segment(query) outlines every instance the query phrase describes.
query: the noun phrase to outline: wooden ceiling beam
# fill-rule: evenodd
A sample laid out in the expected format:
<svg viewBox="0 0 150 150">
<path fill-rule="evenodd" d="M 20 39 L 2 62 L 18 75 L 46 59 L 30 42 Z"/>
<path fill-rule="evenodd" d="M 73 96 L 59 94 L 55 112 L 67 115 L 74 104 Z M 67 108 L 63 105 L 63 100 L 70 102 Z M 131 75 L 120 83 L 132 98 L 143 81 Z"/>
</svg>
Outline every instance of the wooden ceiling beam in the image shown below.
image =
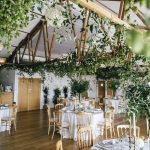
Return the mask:
<svg viewBox="0 0 150 150">
<path fill-rule="evenodd" d="M 86 0 L 79 0 L 79 4 L 83 7 L 84 7 L 98 14 L 99 16 L 104 17 L 105 17 L 118 24 L 126 26 L 128 28 L 132 28 L 128 23 L 122 20 L 108 11 L 104 9 L 104 8 L 89 0 L 88 1 Z M 73 2 L 74 2 L 74 0 L 70 0 Z"/>
<path fill-rule="evenodd" d="M 13 60 L 16 54 L 19 50 L 21 48 L 25 46 L 25 45 L 29 42 L 27 41 L 32 39 L 32 37 L 34 37 L 42 26 L 43 25 L 43 21 L 41 19 L 37 24 L 31 31 L 30 33 L 26 35 L 26 36 L 19 44 L 8 58 L 7 61 L 8 62 L 13 62 Z"/>
</svg>

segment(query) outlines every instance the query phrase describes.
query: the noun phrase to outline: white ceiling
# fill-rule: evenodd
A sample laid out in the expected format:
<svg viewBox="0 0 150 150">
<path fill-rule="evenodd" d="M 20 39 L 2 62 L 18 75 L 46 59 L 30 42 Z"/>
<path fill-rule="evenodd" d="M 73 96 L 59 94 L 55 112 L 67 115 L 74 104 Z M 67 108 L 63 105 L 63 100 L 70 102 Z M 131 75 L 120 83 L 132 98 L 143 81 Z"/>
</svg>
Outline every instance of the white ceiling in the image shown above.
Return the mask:
<svg viewBox="0 0 150 150">
<path fill-rule="evenodd" d="M 64 53 L 69 52 L 72 50 L 74 50 L 75 45 L 74 41 L 70 39 L 70 40 L 63 42 L 63 44 L 58 44 L 60 43 L 56 42 L 54 49 L 52 53 L 52 58 L 58 57 Z M 103 5 L 100 5 L 107 10 L 110 11 L 110 10 L 103 6 L 104 4 L 116 13 L 112 13 L 115 15 L 117 14 L 114 14 L 119 12 L 120 2 L 118 1 L 101 1 L 101 2 Z M 41 17 L 40 17 L 31 21 L 27 27 L 23 29 L 22 30 L 28 33 L 34 28 L 39 21 L 40 21 Z M 130 23 L 135 24 L 141 25 L 144 26 L 144 25 L 140 19 L 131 11 L 130 14 L 131 14 L 131 18 Z M 21 32 L 19 37 L 13 40 L 12 45 L 13 46 L 18 46 L 21 40 L 25 38 L 27 34 Z M 44 44 L 42 38 L 40 41 L 39 47 L 37 52 L 37 56 L 44 56 Z M 79 37 L 80 35 L 80 30 L 82 26 L 82 24 L 79 20 L 76 25 L 77 33 Z M 3 57 L 7 57 L 12 54 L 6 52 L 6 50 L 2 50 L 0 53 L 0 56 Z M 140 7 L 140 10 L 145 14 L 150 15 L 150 11 L 145 8 L 146 7 Z M 53 28 L 51 27 L 49 27 L 48 30 L 50 40 L 51 40 Z M 64 34 L 64 30 L 63 28 L 58 31 L 63 34 Z M 36 38 L 37 38 L 36 36 L 32 44 L 35 44 Z M 14 47 L 12 47 L 11 52 L 16 48 Z M 78 13 L 76 9 L 74 13 L 76 14 Z M 100 4 L 96 2 L 99 6 Z M 138 5 L 137 7 L 139 7 Z"/>
</svg>

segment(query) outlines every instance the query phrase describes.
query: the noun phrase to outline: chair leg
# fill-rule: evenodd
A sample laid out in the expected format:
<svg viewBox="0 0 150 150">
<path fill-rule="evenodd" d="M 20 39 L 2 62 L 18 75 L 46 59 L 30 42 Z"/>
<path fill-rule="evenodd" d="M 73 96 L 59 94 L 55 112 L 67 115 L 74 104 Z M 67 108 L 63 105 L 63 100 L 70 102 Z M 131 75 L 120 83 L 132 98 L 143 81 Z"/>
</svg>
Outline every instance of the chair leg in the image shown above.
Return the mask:
<svg viewBox="0 0 150 150">
<path fill-rule="evenodd" d="M 55 131 L 55 124 L 53 130 L 52 139 L 53 139 Z"/>
<path fill-rule="evenodd" d="M 14 126 L 16 132 L 16 120 L 14 120 Z"/>
<path fill-rule="evenodd" d="M 110 127 L 110 133 L 112 139 L 112 127 Z"/>
<path fill-rule="evenodd" d="M 107 140 L 107 128 L 105 126 L 105 136 Z"/>
<path fill-rule="evenodd" d="M 71 140 L 71 130 L 69 126 L 69 134 Z"/>
<path fill-rule="evenodd" d="M 6 123 L 5 129 L 7 132 L 7 120 Z"/>
<path fill-rule="evenodd" d="M 11 121 L 8 122 L 9 128 L 9 133 L 10 135 L 11 127 Z"/>
<path fill-rule="evenodd" d="M 115 137 L 115 133 L 114 124 L 113 126 L 113 133 Z"/>
<path fill-rule="evenodd" d="M 61 128 L 61 142 L 63 138 L 63 128 Z"/>
<path fill-rule="evenodd" d="M 50 121 L 49 123 L 48 131 L 48 135 L 49 135 L 50 129 Z"/>
</svg>

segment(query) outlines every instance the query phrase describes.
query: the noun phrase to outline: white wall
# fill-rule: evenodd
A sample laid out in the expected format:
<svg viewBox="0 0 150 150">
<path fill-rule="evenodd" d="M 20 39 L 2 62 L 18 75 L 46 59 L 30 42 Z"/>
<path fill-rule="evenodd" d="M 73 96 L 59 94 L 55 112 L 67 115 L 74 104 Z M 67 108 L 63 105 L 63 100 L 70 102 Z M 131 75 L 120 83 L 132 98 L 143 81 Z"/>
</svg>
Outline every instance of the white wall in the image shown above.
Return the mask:
<svg viewBox="0 0 150 150">
<path fill-rule="evenodd" d="M 13 90 L 14 88 L 14 83 L 15 75 L 15 71 L 13 70 L 8 70 L 4 69 L 0 71 L 0 83 L 2 83 L 4 87 L 5 86 L 12 86 Z"/>
<path fill-rule="evenodd" d="M 54 94 L 53 90 L 56 88 L 60 88 L 61 92 L 61 95 L 64 96 L 63 93 L 63 87 L 66 86 L 68 87 L 68 97 L 70 97 L 70 91 L 71 93 L 70 84 L 71 79 L 66 76 L 62 78 L 54 75 L 55 74 L 49 73 L 46 74 L 46 78 L 44 82 L 44 83 L 41 84 L 40 107 L 42 109 L 44 101 L 43 94 L 43 87 L 45 86 L 49 87 L 49 94 L 48 96 L 50 105 L 53 107 L 53 104 L 52 99 Z M 9 71 L 4 70 L 1 74 L 0 72 L 0 81 L 3 81 L 3 83 L 7 83 L 8 86 L 8 84 L 13 85 L 14 89 L 14 100 L 18 105 L 18 79 L 21 78 L 25 77 L 26 78 L 31 78 L 28 74 L 24 74 L 24 76 L 20 76 L 17 71 Z M 85 79 L 89 81 L 90 83 L 90 87 L 88 91 L 88 95 L 90 98 L 94 98 L 97 97 L 98 93 L 97 90 L 97 81 L 95 77 L 96 76 L 83 76 L 82 79 Z M 36 74 L 31 77 L 33 78 L 37 78 L 41 79 L 41 76 L 38 74 Z"/>
<path fill-rule="evenodd" d="M 49 73 L 47 74 L 46 75 L 46 80 L 44 82 L 44 86 L 50 87 L 49 88 L 49 97 L 48 95 L 49 101 L 51 106 L 53 106 L 53 104 L 52 99 L 54 94 L 53 90 L 56 88 L 60 88 L 61 92 L 61 96 L 65 96 L 63 94 L 63 87 L 66 86 L 68 87 L 68 97 L 70 97 L 71 87 L 70 88 L 70 83 L 71 79 L 66 76 L 62 78 L 54 75 L 55 74 Z M 85 76 L 81 78 L 88 80 L 90 83 L 90 87 L 88 91 L 88 95 L 90 98 L 94 98 L 97 97 L 97 87 L 96 83 L 97 85 L 96 77 L 94 76 Z"/>
</svg>

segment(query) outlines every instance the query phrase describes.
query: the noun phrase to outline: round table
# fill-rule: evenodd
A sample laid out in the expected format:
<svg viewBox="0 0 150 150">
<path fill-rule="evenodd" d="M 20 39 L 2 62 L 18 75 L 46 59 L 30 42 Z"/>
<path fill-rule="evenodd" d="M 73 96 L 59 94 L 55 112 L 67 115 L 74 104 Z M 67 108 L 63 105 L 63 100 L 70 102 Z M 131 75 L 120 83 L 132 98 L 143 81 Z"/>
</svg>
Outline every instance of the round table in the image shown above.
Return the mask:
<svg viewBox="0 0 150 150">
<path fill-rule="evenodd" d="M 67 110 L 69 111 L 64 111 L 63 114 L 62 118 L 62 122 L 66 122 L 69 123 L 71 132 L 71 138 L 75 140 L 76 142 L 77 138 L 77 120 L 76 113 L 77 112 L 73 111 Z M 99 131 L 97 125 L 101 123 L 102 122 L 104 122 L 104 114 L 102 110 L 100 111 L 90 112 L 92 116 L 91 119 L 92 117 L 91 124 L 92 129 L 93 133 L 92 131 L 93 135 L 93 139 L 94 139 L 99 136 Z M 70 138 L 68 130 L 63 130 L 63 138 Z"/>
</svg>

